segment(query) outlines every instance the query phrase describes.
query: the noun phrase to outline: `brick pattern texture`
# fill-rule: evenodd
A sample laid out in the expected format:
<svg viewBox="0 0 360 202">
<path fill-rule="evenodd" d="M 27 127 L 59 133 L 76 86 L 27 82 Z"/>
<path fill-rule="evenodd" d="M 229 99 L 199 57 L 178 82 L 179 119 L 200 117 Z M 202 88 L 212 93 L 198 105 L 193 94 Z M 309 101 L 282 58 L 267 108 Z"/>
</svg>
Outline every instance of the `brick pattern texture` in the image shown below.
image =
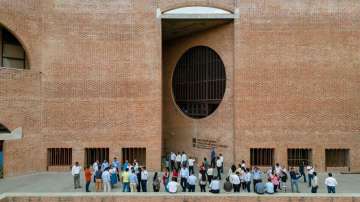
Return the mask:
<svg viewBox="0 0 360 202">
<path fill-rule="evenodd" d="M 161 152 L 173 150 L 184 150 L 199 157 L 208 155 L 209 151 L 193 148 L 191 142 L 193 137 L 214 139 L 226 147 L 218 149 L 224 154 L 227 165 L 234 161 L 238 162 L 243 159 L 249 162 L 251 147 L 275 148 L 275 161 L 287 165 L 287 148 L 312 148 L 314 165 L 319 170 L 325 170 L 325 148 L 350 148 L 350 170 L 360 170 L 360 20 L 360 2 L 356 0 L 345 1 L 331 0 L 324 1 L 256 0 L 131 0 L 87 1 L 57 0 L 40 1 L 36 0 L 2 0 L 0 4 L 0 24 L 9 29 L 22 43 L 29 59 L 30 69 L 22 71 L 9 69 L 0 71 L 0 122 L 12 130 L 21 125 L 24 135 L 22 140 L 4 142 L 5 175 L 10 176 L 46 170 L 46 148 L 73 147 L 73 161 L 84 162 L 84 147 L 110 147 L 110 157 L 121 156 L 121 147 L 147 147 L 147 166 L 152 170 L 160 170 Z M 214 114 L 204 120 L 196 121 L 183 116 L 174 103 L 171 96 L 171 74 L 175 64 L 185 50 L 194 45 L 206 45 L 212 48 L 221 56 L 226 68 L 227 84 L 224 99 Z M 156 17 L 157 7 L 163 11 L 184 6 L 211 6 L 237 12 L 241 16 L 229 24 L 184 38 L 162 46 L 161 31 L 161 20 Z"/>
</svg>

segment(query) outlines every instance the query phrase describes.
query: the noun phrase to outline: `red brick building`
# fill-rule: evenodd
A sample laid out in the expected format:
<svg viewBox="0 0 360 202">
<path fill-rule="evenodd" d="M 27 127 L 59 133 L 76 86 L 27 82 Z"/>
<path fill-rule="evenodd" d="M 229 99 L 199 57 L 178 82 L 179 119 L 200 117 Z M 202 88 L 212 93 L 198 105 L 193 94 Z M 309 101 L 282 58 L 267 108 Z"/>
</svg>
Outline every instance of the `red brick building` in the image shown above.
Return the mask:
<svg viewBox="0 0 360 202">
<path fill-rule="evenodd" d="M 224 0 L 138 0 L 83 1 L 59 0 L 39 1 L 2 0 L 0 4 L 0 132 L 4 137 L 17 128 L 22 127 L 21 139 L 1 141 L 5 177 L 49 170 L 63 170 L 76 161 L 85 164 L 97 159 L 111 159 L 116 156 L 122 159 L 137 159 L 152 170 L 160 169 L 162 156 L 169 151 L 185 151 L 200 159 L 209 155 L 209 147 L 216 146 L 218 153 L 223 153 L 226 165 L 243 160 L 252 165 L 267 166 L 276 162 L 286 166 L 296 165 L 302 161 L 311 163 L 319 170 L 360 170 L 360 2 L 356 1 Z M 191 12 L 180 12 L 182 8 L 192 6 L 212 8 L 197 8 Z"/>
</svg>

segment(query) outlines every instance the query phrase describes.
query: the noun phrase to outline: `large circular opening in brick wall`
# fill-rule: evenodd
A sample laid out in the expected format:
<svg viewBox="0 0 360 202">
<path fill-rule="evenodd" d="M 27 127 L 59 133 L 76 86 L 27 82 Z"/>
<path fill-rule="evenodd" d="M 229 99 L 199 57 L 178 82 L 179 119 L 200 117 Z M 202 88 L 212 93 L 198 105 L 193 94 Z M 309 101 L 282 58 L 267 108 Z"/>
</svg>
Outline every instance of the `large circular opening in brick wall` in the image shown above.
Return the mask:
<svg viewBox="0 0 360 202">
<path fill-rule="evenodd" d="M 218 107 L 224 96 L 226 85 L 226 74 L 224 65 L 219 55 L 215 51 L 208 47 L 204 46 L 198 46 L 191 48 L 184 53 L 178 62 L 173 73 L 172 86 L 174 98 L 177 105 L 183 113 L 190 117 L 198 119 L 206 117 L 213 113 Z"/>
</svg>

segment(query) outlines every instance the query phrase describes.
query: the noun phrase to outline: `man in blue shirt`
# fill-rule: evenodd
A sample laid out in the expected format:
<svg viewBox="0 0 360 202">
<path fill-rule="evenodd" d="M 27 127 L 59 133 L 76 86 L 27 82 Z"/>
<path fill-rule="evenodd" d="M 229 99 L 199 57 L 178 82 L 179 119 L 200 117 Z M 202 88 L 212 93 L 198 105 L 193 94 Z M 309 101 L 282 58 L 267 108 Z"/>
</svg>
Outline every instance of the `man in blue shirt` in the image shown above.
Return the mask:
<svg viewBox="0 0 360 202">
<path fill-rule="evenodd" d="M 187 167 L 185 166 L 183 166 L 180 171 L 180 175 L 181 179 L 180 183 L 182 188 L 182 192 L 186 192 L 187 184 L 187 180 L 189 176 L 189 171 Z"/>
<path fill-rule="evenodd" d="M 116 168 L 118 181 L 120 181 L 120 177 L 119 174 L 121 166 L 119 160 L 118 162 L 117 157 L 114 157 L 114 158 L 111 164 L 112 166 L 112 167 Z"/>
<path fill-rule="evenodd" d="M 256 184 L 262 182 L 262 173 L 259 169 L 258 167 L 255 167 L 253 171 L 253 189 L 256 190 L 255 187 L 256 189 Z"/>
</svg>

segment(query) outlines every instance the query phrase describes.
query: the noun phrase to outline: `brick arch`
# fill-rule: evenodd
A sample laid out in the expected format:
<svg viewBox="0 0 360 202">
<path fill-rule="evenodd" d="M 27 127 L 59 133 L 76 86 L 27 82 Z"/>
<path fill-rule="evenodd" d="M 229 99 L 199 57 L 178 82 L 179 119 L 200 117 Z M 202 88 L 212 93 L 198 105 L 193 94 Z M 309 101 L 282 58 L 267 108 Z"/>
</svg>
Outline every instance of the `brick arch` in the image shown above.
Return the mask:
<svg viewBox="0 0 360 202">
<path fill-rule="evenodd" d="M 212 2 L 207 1 L 203 1 L 201 2 L 185 2 L 169 4 L 165 6 L 160 8 L 161 10 L 161 12 L 165 12 L 176 9 L 184 7 L 202 6 L 203 7 L 211 7 L 220 9 L 228 11 L 232 13 L 234 13 L 234 5 L 231 6 L 224 3 L 222 3 L 218 1 L 210 1 Z"/>
<path fill-rule="evenodd" d="M 0 26 L 4 28 L 8 31 L 18 40 L 25 52 L 27 60 L 29 65 L 29 69 L 31 69 L 32 64 L 31 61 L 30 48 L 23 38 L 26 38 L 22 36 L 21 35 L 21 34 L 14 31 L 16 26 L 17 25 L 8 23 L 5 26 L 5 23 L 1 22 L 0 21 Z"/>
</svg>

